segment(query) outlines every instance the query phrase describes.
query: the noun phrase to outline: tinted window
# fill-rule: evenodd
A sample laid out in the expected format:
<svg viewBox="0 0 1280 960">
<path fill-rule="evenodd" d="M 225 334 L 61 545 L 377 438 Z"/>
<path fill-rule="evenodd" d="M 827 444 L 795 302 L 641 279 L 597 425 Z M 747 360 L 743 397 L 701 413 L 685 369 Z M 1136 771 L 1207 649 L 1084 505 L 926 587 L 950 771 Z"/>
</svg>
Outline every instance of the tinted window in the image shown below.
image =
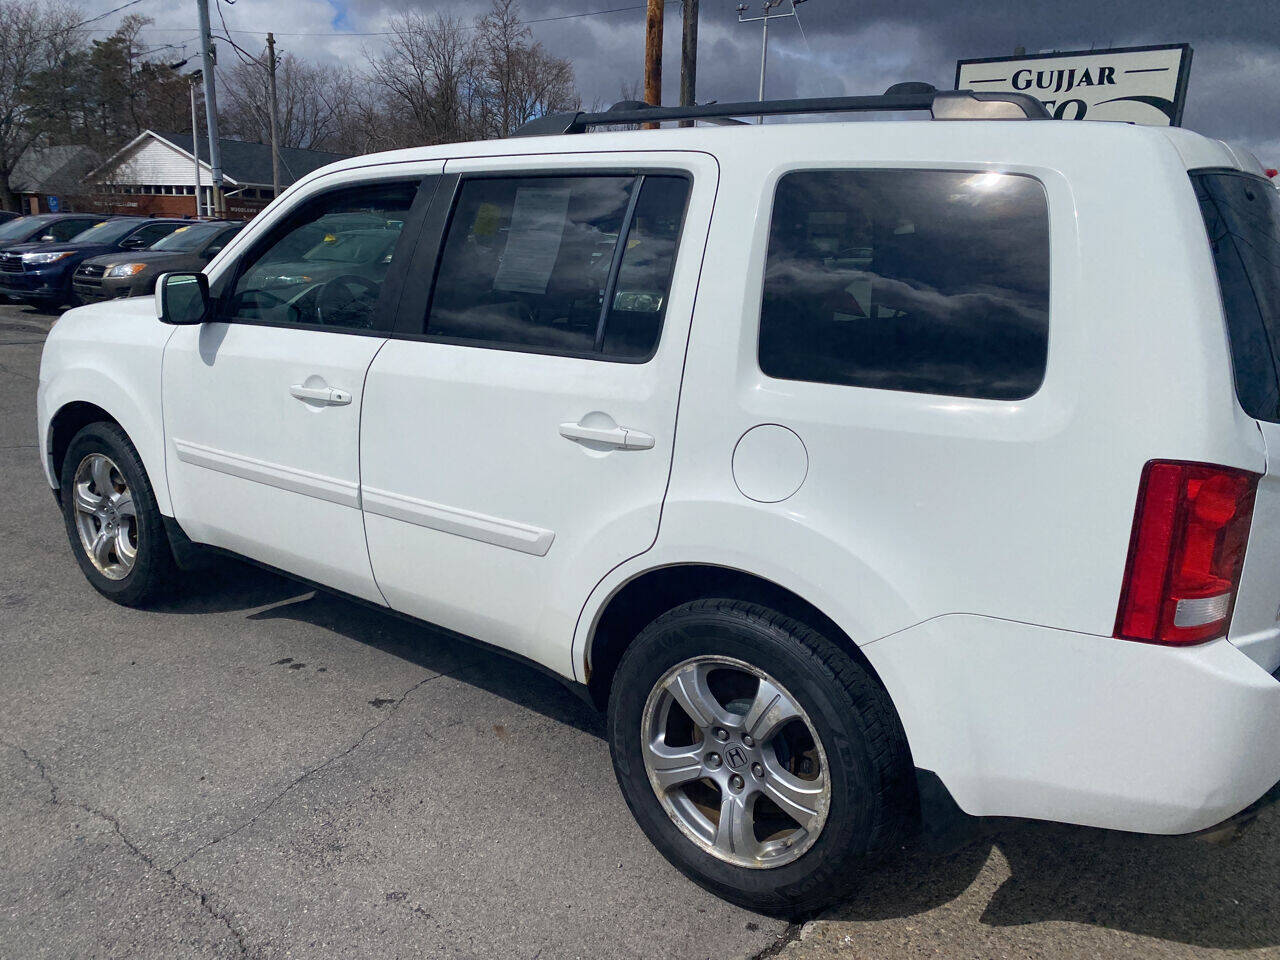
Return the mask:
<svg viewBox="0 0 1280 960">
<path fill-rule="evenodd" d="M 193 224 L 180 227 L 167 236 L 160 239 L 152 245 L 152 249 L 172 252 L 177 251 L 189 251 L 196 250 L 214 236 L 220 233 L 226 228 L 221 224 Z"/>
<path fill-rule="evenodd" d="M 144 248 L 149 246 L 158 240 L 175 232 L 182 225 L 177 223 L 157 223 L 145 226 L 129 236 L 129 245 Z"/>
<path fill-rule="evenodd" d="M 332 191 L 308 201 L 274 230 L 246 256 L 232 290 L 224 300 L 223 318 L 370 330 L 373 326 L 377 302 L 405 220 L 417 191 L 417 183 L 390 183 Z"/>
<path fill-rule="evenodd" d="M 643 359 L 652 353 L 660 330 L 687 188 L 686 179 L 666 176 L 587 176 L 573 177 L 479 178 L 462 183 L 443 250 L 425 329 L 427 334 L 468 342 L 582 355 L 602 354 L 619 359 Z"/>
<path fill-rule="evenodd" d="M 1280 355 L 1280 191 L 1258 178 L 1232 174 L 1204 174 L 1193 177 L 1214 256 L 1228 329 L 1237 393 L 1243 410 L 1258 419 L 1280 422 L 1280 380 L 1277 376 L 1276 357 Z"/>
<path fill-rule="evenodd" d="M 965 397 L 1014 400 L 1031 396 L 1042 382 L 1046 363 L 1048 324 L 1049 244 L 1047 202 L 1042 186 L 1030 177 L 992 173 L 928 171 L 828 171 L 792 173 L 782 178 L 776 191 L 764 285 L 759 348 L 761 370 L 772 377 Z"/>
<path fill-rule="evenodd" d="M 95 223 L 94 220 L 65 220 L 55 223 L 45 232 L 57 241 L 62 242 L 68 241 L 77 236 Z"/>
</svg>

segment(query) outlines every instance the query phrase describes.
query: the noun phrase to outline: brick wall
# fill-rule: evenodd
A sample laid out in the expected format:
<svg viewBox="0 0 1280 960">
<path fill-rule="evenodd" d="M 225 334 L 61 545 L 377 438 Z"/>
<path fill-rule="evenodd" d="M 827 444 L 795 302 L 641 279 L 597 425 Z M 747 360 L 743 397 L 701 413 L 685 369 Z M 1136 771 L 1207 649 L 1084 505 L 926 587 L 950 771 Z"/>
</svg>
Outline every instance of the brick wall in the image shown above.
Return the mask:
<svg viewBox="0 0 1280 960">
<path fill-rule="evenodd" d="M 174 217 L 191 217 L 195 215 L 195 195 L 117 194 L 104 194 L 90 197 L 84 207 L 90 211 L 105 214 Z M 230 219 L 249 220 L 265 207 L 268 201 L 257 201 L 233 197 L 228 199 L 226 215 Z"/>
</svg>

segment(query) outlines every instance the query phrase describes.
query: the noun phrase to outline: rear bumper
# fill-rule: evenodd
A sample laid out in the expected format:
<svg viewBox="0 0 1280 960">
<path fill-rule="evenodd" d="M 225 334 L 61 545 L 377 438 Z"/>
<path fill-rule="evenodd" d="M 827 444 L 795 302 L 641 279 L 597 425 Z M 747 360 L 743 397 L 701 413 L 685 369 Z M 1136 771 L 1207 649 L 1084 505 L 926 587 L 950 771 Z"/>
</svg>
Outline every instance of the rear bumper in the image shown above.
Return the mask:
<svg viewBox="0 0 1280 960">
<path fill-rule="evenodd" d="M 1175 834 L 1197 832 L 1217 826 L 1259 800 L 1280 778 L 1280 682 L 1226 640 L 1180 650 L 967 615 L 949 614 L 862 647 L 900 711 L 916 766 L 934 771 L 963 811 L 969 815 L 1024 817 L 1146 833 Z"/>
</svg>

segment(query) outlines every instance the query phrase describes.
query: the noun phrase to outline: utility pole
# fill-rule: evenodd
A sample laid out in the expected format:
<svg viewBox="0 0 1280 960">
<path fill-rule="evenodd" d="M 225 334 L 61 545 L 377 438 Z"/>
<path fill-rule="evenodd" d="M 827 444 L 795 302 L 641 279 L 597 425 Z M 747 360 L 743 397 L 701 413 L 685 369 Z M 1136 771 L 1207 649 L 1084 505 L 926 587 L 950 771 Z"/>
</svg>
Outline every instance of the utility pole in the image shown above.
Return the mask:
<svg viewBox="0 0 1280 960">
<path fill-rule="evenodd" d="M 696 69 L 698 33 L 699 0 L 683 0 L 683 32 L 682 30 L 680 105 L 686 107 L 695 105 L 696 91 Z M 682 120 L 679 125 L 685 127 L 694 127 L 694 120 Z"/>
<path fill-rule="evenodd" d="M 202 67 L 207 127 L 210 147 L 210 161 L 212 180 L 212 214 L 219 216 L 225 214 L 225 201 L 223 193 L 223 175 L 220 156 L 214 72 L 214 57 L 211 42 L 211 33 L 208 0 L 196 0 L 198 8 Z"/>
<path fill-rule="evenodd" d="M 270 103 L 270 132 L 272 156 L 273 196 L 279 196 L 280 192 L 278 125 L 277 76 L 277 61 L 275 51 L 275 42 L 273 32 L 268 32 L 267 37 L 267 47 Z"/>
<path fill-rule="evenodd" d="M 646 20 L 644 82 L 644 95 L 646 103 L 660 107 L 662 100 L 662 64 L 664 0 L 648 0 Z M 658 127 L 657 123 L 651 122 L 644 125 L 646 129 L 654 129 Z"/>
<path fill-rule="evenodd" d="M 764 0 L 763 7 L 763 16 L 757 17 L 744 17 L 743 14 L 750 8 L 746 2 L 737 5 L 738 19 L 739 23 L 762 22 L 762 48 L 758 98 L 762 103 L 765 98 L 765 85 L 768 45 L 769 20 L 790 17 L 796 17 L 796 7 L 806 0 L 791 0 L 791 5 L 789 11 L 785 13 L 770 13 L 782 4 L 785 0 Z M 764 118 L 762 114 L 757 119 L 757 123 L 763 123 Z"/>
<path fill-rule="evenodd" d="M 195 197 L 195 213 L 197 220 L 203 215 L 202 208 L 203 203 L 202 192 L 201 171 L 199 155 L 199 132 L 196 93 L 196 82 L 195 75 L 192 75 L 189 86 L 191 105 L 194 169 Z"/>
</svg>

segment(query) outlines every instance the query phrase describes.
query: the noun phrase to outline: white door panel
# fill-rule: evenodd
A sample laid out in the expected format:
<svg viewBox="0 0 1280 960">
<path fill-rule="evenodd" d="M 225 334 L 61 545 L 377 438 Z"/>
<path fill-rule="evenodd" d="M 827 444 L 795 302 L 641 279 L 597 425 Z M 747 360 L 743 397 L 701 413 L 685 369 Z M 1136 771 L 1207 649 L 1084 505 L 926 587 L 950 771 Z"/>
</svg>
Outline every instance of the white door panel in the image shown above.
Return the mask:
<svg viewBox="0 0 1280 960">
<path fill-rule="evenodd" d="M 240 323 L 213 323 L 177 329 L 165 352 L 164 387 L 168 475 L 175 516 L 194 540 L 228 549 L 371 601 L 382 602 L 369 565 L 359 504 L 359 425 L 361 389 L 368 366 L 384 340 L 380 337 L 299 328 Z M 346 402 L 333 403 L 333 392 L 347 396 Z"/>
<path fill-rule="evenodd" d="M 552 173 L 555 168 L 646 166 L 689 171 L 693 176 L 658 348 L 648 362 L 632 363 L 411 339 L 391 339 L 373 361 L 365 389 L 361 457 L 367 538 L 378 585 L 391 607 L 525 655 L 573 676 L 570 649 L 574 623 L 591 588 L 615 565 L 650 548 L 656 536 L 670 465 L 683 360 L 717 176 L 713 159 L 699 155 L 632 155 L 504 159 L 458 163 L 458 172 L 520 168 Z"/>
</svg>

